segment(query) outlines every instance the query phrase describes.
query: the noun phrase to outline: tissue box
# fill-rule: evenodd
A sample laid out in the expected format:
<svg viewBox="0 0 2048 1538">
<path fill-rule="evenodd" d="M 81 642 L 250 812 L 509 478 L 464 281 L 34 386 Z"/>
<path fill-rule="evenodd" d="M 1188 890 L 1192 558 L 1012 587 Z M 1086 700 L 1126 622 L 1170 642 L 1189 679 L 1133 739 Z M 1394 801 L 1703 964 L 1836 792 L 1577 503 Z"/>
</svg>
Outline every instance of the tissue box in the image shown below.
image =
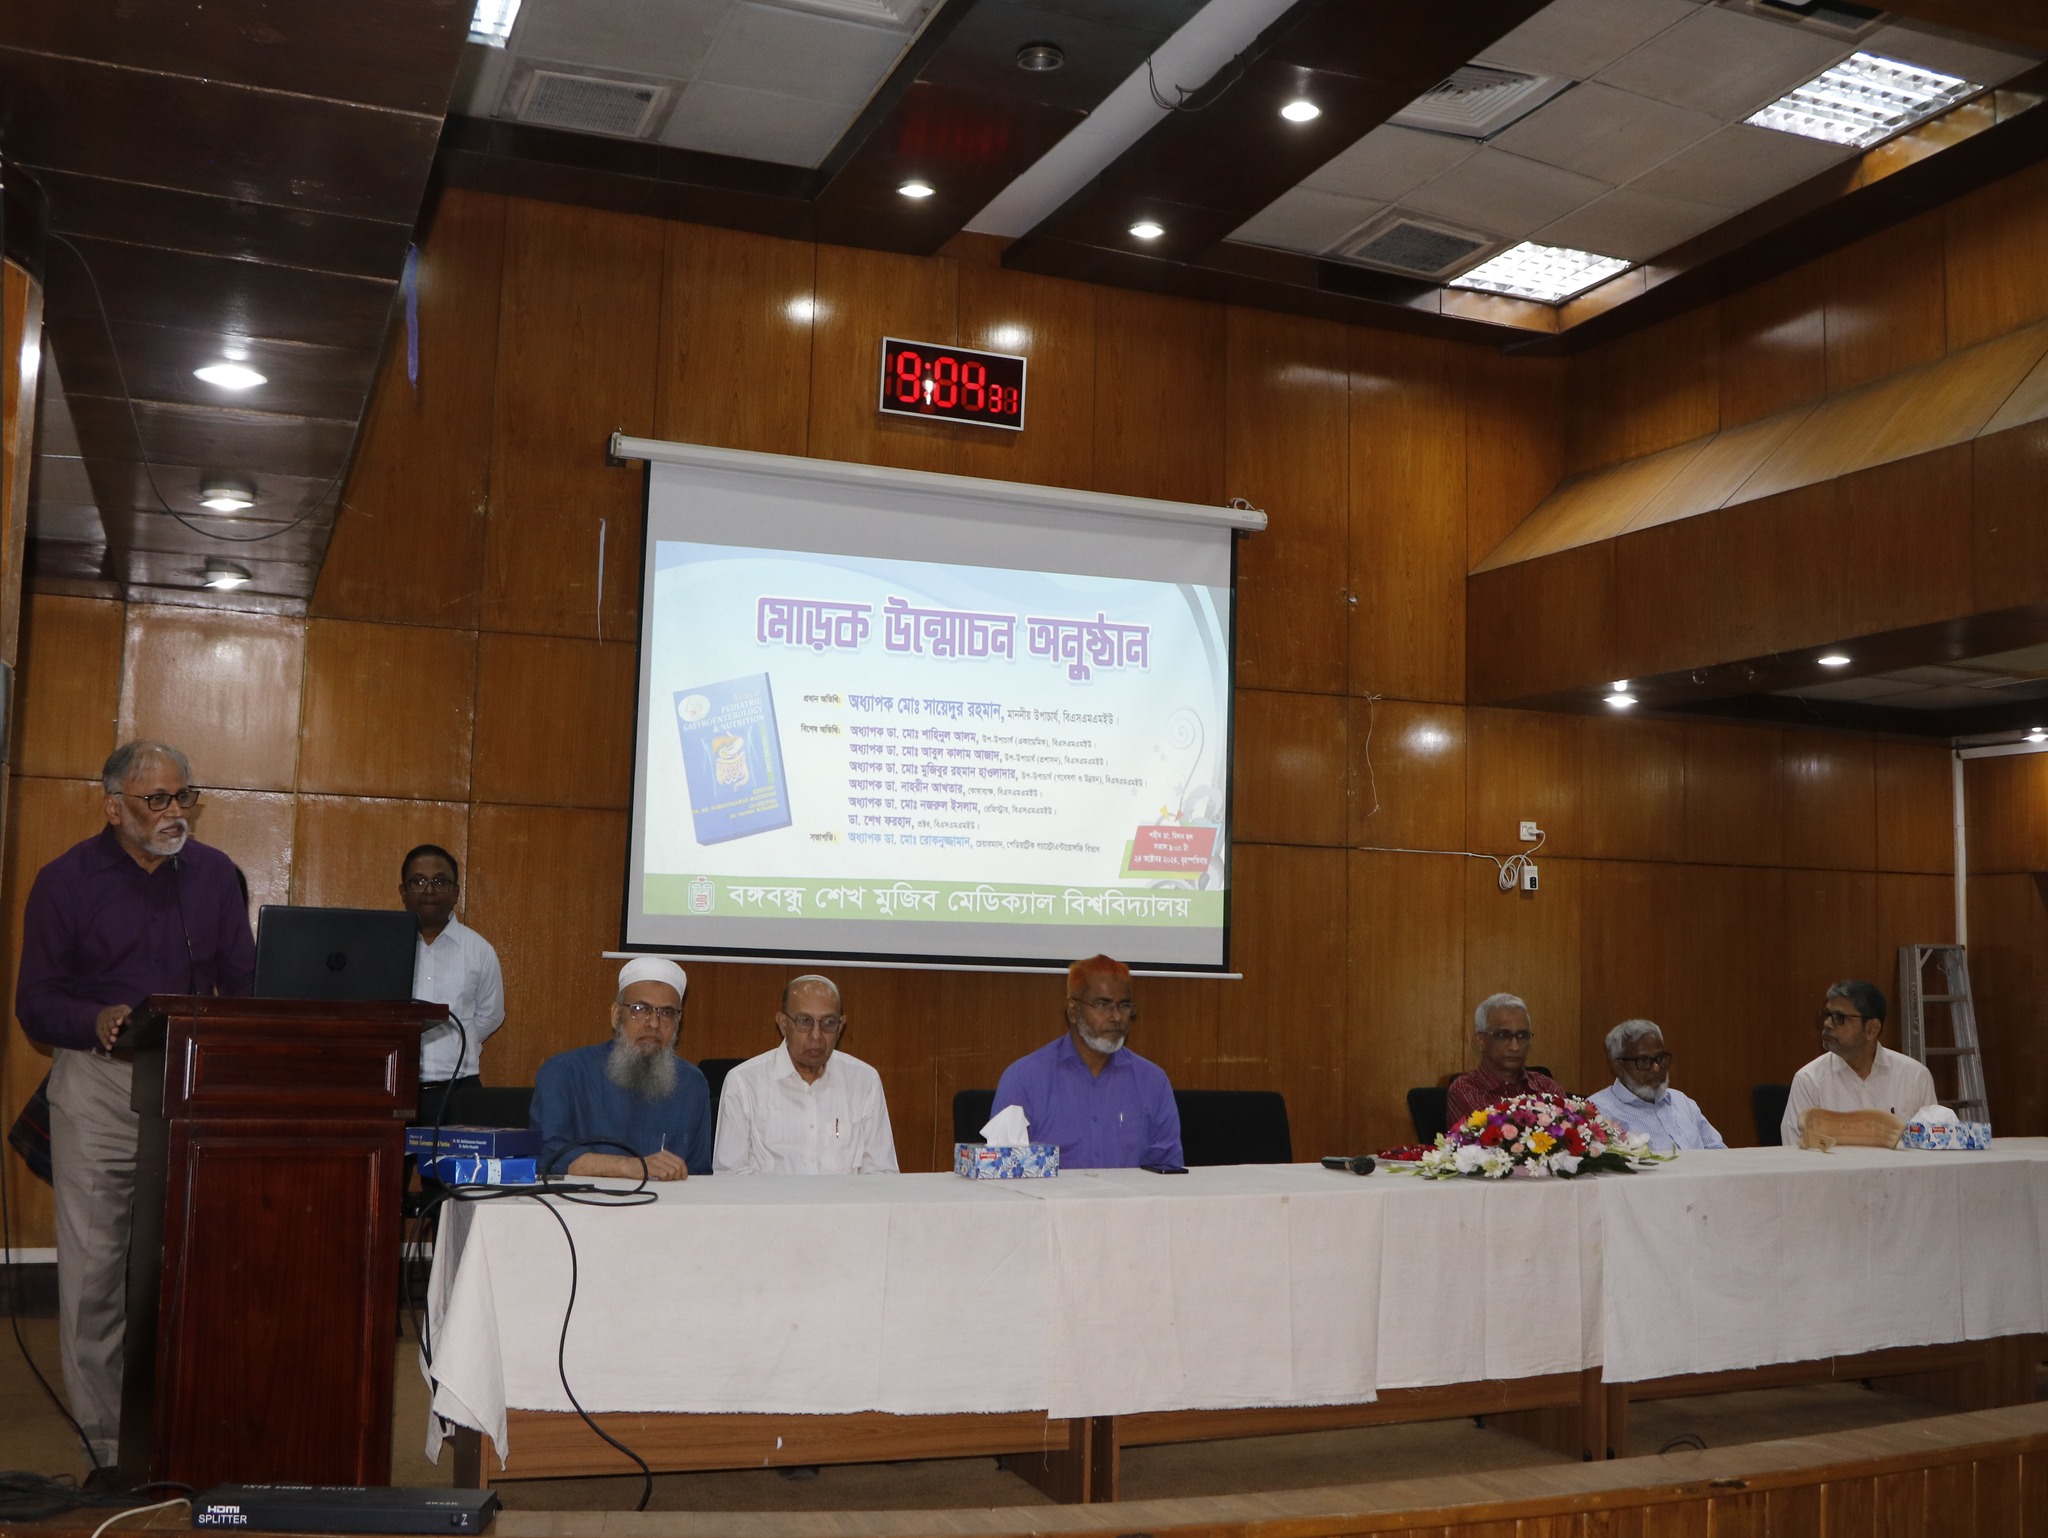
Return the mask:
<svg viewBox="0 0 2048 1538">
<path fill-rule="evenodd" d="M 1908 1122 L 1901 1141 L 1901 1147 L 1927 1150 L 1978 1151 L 1988 1149 L 1992 1140 L 1991 1124 L 1984 1122 L 1958 1122 L 1950 1124 L 1928 1124 L 1916 1120 Z"/>
<path fill-rule="evenodd" d="M 1058 1145 L 1036 1143 L 1018 1146 L 991 1146 L 969 1143 L 956 1143 L 954 1173 L 970 1179 L 1000 1179 L 1052 1177 L 1059 1173 Z"/>
<path fill-rule="evenodd" d="M 434 1147 L 434 1128 L 430 1125 L 416 1125 L 406 1128 L 406 1152 L 422 1159 L 438 1151 L 442 1157 L 455 1156 L 477 1159 L 536 1159 L 540 1151 L 540 1135 L 532 1128 L 494 1128 L 464 1125 L 441 1126 L 438 1150 Z"/>
<path fill-rule="evenodd" d="M 531 1158 L 488 1159 L 456 1156 L 448 1156 L 434 1162 L 434 1177 L 447 1185 L 531 1185 L 537 1183 L 536 1160 Z"/>
</svg>

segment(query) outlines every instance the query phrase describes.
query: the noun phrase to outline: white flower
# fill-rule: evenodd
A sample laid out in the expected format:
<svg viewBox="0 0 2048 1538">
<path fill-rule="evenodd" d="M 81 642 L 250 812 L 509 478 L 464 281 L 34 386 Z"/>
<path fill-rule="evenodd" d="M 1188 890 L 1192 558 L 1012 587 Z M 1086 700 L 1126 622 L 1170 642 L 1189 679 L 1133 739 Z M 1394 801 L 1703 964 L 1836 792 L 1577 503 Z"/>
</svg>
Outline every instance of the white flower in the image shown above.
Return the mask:
<svg viewBox="0 0 2048 1538">
<path fill-rule="evenodd" d="M 1489 1149 L 1476 1144 L 1469 1144 L 1458 1148 L 1455 1152 L 1455 1163 L 1459 1174 L 1472 1174 L 1481 1170 L 1488 1162 Z"/>
<path fill-rule="evenodd" d="M 1550 1156 L 1550 1164 L 1560 1173 L 1566 1175 L 1574 1174 L 1582 1161 L 1580 1156 L 1561 1151 Z"/>
</svg>

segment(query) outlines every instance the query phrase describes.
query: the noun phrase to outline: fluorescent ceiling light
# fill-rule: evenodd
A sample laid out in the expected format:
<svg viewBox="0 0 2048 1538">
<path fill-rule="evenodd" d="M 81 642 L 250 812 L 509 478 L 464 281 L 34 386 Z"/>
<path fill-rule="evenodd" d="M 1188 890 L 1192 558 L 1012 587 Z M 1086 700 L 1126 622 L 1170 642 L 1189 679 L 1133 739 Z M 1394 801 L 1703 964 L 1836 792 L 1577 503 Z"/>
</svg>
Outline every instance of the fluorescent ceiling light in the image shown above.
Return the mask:
<svg viewBox="0 0 2048 1538">
<path fill-rule="evenodd" d="M 202 585 L 208 588 L 222 591 L 237 589 L 250 583 L 254 579 L 247 568 L 234 563 L 210 558 L 205 564 Z"/>
<path fill-rule="evenodd" d="M 1630 262 L 1589 252 L 1524 242 L 1461 274 L 1449 286 L 1474 289 L 1556 304 L 1629 269 Z"/>
<path fill-rule="evenodd" d="M 520 8 L 521 0 L 478 0 L 468 34 L 468 42 L 501 49 L 505 47 Z"/>
<path fill-rule="evenodd" d="M 202 488 L 200 505 L 212 511 L 223 513 L 239 513 L 255 505 L 253 492 L 246 484 L 227 480 L 205 482 Z"/>
<path fill-rule="evenodd" d="M 1305 99 L 1297 99 L 1286 104 L 1281 110 L 1281 115 L 1290 122 L 1301 123 L 1311 121 L 1321 115 L 1321 109 L 1312 102 Z"/>
<path fill-rule="evenodd" d="M 1830 653 L 1816 658 L 1818 665 L 1831 668 L 1837 668 L 1849 665 L 1853 659 L 1842 653 Z"/>
<path fill-rule="evenodd" d="M 1868 147 L 1980 91 L 1983 87 L 1954 76 L 1859 51 L 1746 119 L 1749 124 L 1861 149 Z"/>
<path fill-rule="evenodd" d="M 1129 227 L 1129 234 L 1142 240 L 1153 240 L 1164 234 L 1164 227 L 1155 222 L 1148 220 L 1136 223 Z"/>
<path fill-rule="evenodd" d="M 934 189 L 927 183 L 913 180 L 901 184 L 898 189 L 900 195 L 915 200 L 920 200 L 934 195 Z"/>
<path fill-rule="evenodd" d="M 238 362 L 220 362 L 194 369 L 195 377 L 219 387 L 234 390 L 242 390 L 267 383 L 266 376 Z"/>
</svg>

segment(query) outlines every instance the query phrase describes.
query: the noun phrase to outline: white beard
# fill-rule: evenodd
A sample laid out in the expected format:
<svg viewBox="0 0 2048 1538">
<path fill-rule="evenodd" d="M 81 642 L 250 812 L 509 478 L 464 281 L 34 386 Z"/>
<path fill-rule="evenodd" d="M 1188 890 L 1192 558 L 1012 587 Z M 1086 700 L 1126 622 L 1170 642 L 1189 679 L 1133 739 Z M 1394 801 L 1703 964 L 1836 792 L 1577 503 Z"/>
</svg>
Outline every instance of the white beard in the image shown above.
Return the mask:
<svg viewBox="0 0 2048 1538">
<path fill-rule="evenodd" d="M 1080 1039 L 1090 1050 L 1107 1055 L 1111 1055 L 1123 1049 L 1127 1041 L 1127 1037 L 1108 1038 L 1098 1038 L 1076 1028 Z"/>
<path fill-rule="evenodd" d="M 673 1092 L 677 1081 L 677 1059 L 672 1050 L 660 1050 L 643 1056 L 628 1039 L 621 1036 L 614 1043 L 607 1057 L 606 1074 L 611 1083 L 640 1099 L 654 1101 L 665 1099 Z"/>
</svg>

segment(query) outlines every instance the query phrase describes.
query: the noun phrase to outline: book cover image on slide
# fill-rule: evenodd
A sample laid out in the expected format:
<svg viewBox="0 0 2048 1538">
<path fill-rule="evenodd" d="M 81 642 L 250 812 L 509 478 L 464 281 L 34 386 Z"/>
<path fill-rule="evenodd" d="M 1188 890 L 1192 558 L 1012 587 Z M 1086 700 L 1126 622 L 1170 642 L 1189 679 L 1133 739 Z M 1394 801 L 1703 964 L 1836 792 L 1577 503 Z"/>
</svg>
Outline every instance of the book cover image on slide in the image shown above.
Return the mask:
<svg viewBox="0 0 2048 1538">
<path fill-rule="evenodd" d="M 674 698 L 696 841 L 705 846 L 787 827 L 792 823 L 769 675 L 761 672 L 677 692 Z"/>
</svg>

